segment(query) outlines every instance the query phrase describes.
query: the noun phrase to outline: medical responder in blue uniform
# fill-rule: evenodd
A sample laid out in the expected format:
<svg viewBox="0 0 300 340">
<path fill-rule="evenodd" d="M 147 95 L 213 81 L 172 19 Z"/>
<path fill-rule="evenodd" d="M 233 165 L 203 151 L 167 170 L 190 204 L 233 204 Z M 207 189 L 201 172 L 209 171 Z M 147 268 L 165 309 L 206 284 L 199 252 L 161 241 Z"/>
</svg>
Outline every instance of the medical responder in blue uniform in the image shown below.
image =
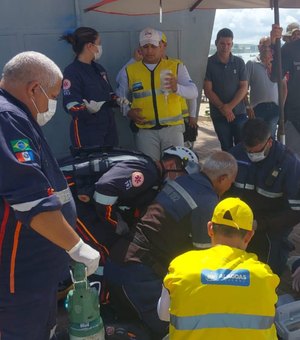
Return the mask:
<svg viewBox="0 0 300 340">
<path fill-rule="evenodd" d="M 76 56 L 75 60 L 64 70 L 63 91 L 63 104 L 65 111 L 71 115 L 72 119 L 70 127 L 70 134 L 72 146 L 76 148 L 91 146 L 109 147 L 116 146 L 118 142 L 117 132 L 114 117 L 114 113 L 112 109 L 114 94 L 105 69 L 95 61 L 101 57 L 102 51 L 99 33 L 90 27 L 80 27 L 71 34 L 66 34 L 60 38 L 65 40 L 71 44 Z"/>
<path fill-rule="evenodd" d="M 261 261 L 268 263 L 273 271 L 278 274 L 281 274 L 285 266 L 288 254 L 291 249 L 291 244 L 288 242 L 287 237 L 295 225 L 300 222 L 300 162 L 298 158 L 282 144 L 272 139 L 270 130 L 265 122 L 259 119 L 252 119 L 247 122 L 243 129 L 243 142 L 231 149 L 231 153 L 236 159 L 238 163 L 238 173 L 233 186 L 227 194 L 231 196 L 237 196 L 246 202 L 252 209 L 258 225 L 256 232 L 248 247 L 248 251 L 256 253 Z"/>
<path fill-rule="evenodd" d="M 164 150 L 162 159 L 159 161 L 154 161 L 149 157 L 143 154 L 137 157 L 122 161 L 117 163 L 96 182 L 94 198 L 96 205 L 98 216 L 103 220 L 103 224 L 110 226 L 115 237 L 126 234 L 129 230 L 128 226 L 132 226 L 145 208 L 151 203 L 161 188 L 166 178 L 174 178 L 181 173 L 187 173 L 191 174 L 200 172 L 198 158 L 195 153 L 186 147 L 175 146 Z"/>
<path fill-rule="evenodd" d="M 106 153 L 92 152 L 87 154 L 86 149 L 74 158 L 61 161 L 61 168 L 68 180 L 72 193 L 75 199 L 78 216 L 83 224 L 77 226 L 78 230 L 84 234 L 84 227 L 91 233 L 98 242 L 108 248 L 122 235 L 126 234 L 129 230 L 129 226 L 134 225 L 144 209 L 155 197 L 161 188 L 165 179 L 177 176 L 179 172 L 198 173 L 199 169 L 198 156 L 187 147 L 174 147 L 166 149 L 160 161 L 153 161 L 150 157 L 138 152 L 119 149 L 113 149 Z"/>
<path fill-rule="evenodd" d="M 56 98 L 60 92 L 62 75 L 58 67 L 48 57 L 36 52 L 23 52 L 12 59 L 5 65 L 0 86 L 0 150 L 1 156 L 0 179 L 0 338 L 4 340 L 48 340 L 55 324 L 56 304 L 56 293 L 59 280 L 68 267 L 69 259 L 66 249 L 72 258 L 86 264 L 90 273 L 96 270 L 99 262 L 99 254 L 80 239 L 73 229 L 76 219 L 75 207 L 69 188 L 45 139 L 39 125 L 43 125 L 55 114 Z M 49 85 L 49 79 L 55 80 L 55 84 Z"/>
<path fill-rule="evenodd" d="M 237 170 L 236 160 L 229 154 L 221 151 L 212 155 L 204 162 L 201 173 L 181 176 L 172 181 L 168 181 L 152 203 L 148 207 L 146 211 L 132 232 L 130 240 L 121 239 L 111 248 L 110 257 L 105 266 L 104 274 L 109 284 L 112 301 L 121 317 L 127 317 L 131 314 L 134 318 L 132 307 L 141 319 L 153 333 L 152 339 L 160 339 L 167 331 L 167 323 L 160 321 L 158 317 L 156 307 L 161 292 L 162 280 L 168 269 L 169 261 L 180 254 L 195 247 L 200 248 L 210 247 L 210 240 L 206 231 L 207 222 L 211 218 L 213 210 L 223 192 L 229 189 L 235 177 Z"/>
</svg>

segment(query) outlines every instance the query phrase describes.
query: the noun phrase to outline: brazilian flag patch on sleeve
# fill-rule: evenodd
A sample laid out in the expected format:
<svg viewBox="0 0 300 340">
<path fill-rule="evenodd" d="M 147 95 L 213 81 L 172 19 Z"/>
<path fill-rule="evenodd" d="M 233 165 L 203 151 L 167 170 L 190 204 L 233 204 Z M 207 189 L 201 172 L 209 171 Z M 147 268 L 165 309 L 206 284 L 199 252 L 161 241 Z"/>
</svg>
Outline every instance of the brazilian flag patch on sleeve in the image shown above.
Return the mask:
<svg viewBox="0 0 300 340">
<path fill-rule="evenodd" d="M 18 140 L 14 140 L 10 141 L 10 143 L 12 147 L 14 153 L 19 162 L 23 163 L 26 162 L 30 162 L 34 160 L 34 155 L 30 146 L 29 141 L 28 139 L 20 139 Z"/>
<path fill-rule="evenodd" d="M 18 152 L 22 152 L 32 150 L 29 143 L 28 139 L 17 139 L 19 140 L 14 140 L 10 141 L 13 151 L 13 152 L 17 153 Z"/>
</svg>

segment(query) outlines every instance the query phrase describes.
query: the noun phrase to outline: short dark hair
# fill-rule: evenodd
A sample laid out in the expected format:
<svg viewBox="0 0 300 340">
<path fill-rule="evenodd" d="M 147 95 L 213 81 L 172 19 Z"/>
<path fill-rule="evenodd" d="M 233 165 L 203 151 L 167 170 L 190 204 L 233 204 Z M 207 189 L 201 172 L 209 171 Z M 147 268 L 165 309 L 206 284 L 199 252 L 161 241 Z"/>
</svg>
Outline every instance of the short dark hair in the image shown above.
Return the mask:
<svg viewBox="0 0 300 340">
<path fill-rule="evenodd" d="M 73 50 L 77 56 L 82 52 L 85 44 L 90 43 L 95 43 L 95 42 L 99 35 L 97 31 L 92 28 L 88 27 L 79 27 L 73 32 L 68 32 L 60 37 L 60 40 L 64 40 L 71 44 L 73 49 Z"/>
<path fill-rule="evenodd" d="M 222 28 L 224 29 L 219 30 L 217 34 L 216 41 L 217 43 L 220 38 L 232 38 L 233 40 L 233 33 L 230 29 L 226 28 Z"/>
<path fill-rule="evenodd" d="M 254 118 L 256 119 L 249 119 L 244 125 L 242 129 L 242 140 L 246 147 L 253 147 L 266 141 L 271 135 L 270 127 L 269 126 L 264 120 L 259 118 Z"/>
<path fill-rule="evenodd" d="M 221 224 L 217 224 L 213 223 L 213 231 L 217 234 L 227 237 L 231 237 L 236 236 L 240 237 L 242 239 L 244 238 L 248 231 L 244 229 L 237 229 L 233 227 Z"/>
</svg>

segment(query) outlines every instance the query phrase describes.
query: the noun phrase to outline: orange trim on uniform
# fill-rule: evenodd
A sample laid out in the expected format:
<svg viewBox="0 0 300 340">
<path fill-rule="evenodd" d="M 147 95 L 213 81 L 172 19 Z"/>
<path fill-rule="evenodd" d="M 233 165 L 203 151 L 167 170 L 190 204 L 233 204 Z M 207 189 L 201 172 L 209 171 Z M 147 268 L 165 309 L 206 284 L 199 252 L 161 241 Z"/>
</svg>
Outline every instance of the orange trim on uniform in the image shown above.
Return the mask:
<svg viewBox="0 0 300 340">
<path fill-rule="evenodd" d="M 98 241 L 95 238 L 89 231 L 84 224 L 79 218 L 77 218 L 77 222 L 84 230 L 88 235 L 96 244 L 100 245 Z"/>
<path fill-rule="evenodd" d="M 2 247 L 5 234 L 6 230 L 6 228 L 9 216 L 10 208 L 9 204 L 4 200 L 3 199 L 4 205 L 4 210 L 3 219 L 1 223 L 0 230 L 0 262 L 1 264 L 2 252 Z"/>
<path fill-rule="evenodd" d="M 78 117 L 77 117 L 73 119 L 74 125 L 74 131 L 76 146 L 78 147 L 82 147 L 79 134 L 78 123 Z"/>
<path fill-rule="evenodd" d="M 76 112 L 86 110 L 86 106 L 82 104 L 83 105 L 79 105 L 73 106 L 69 109 L 69 111 L 74 112 Z"/>
<path fill-rule="evenodd" d="M 117 221 L 115 221 L 115 220 L 111 218 L 112 206 L 113 205 L 107 205 L 106 208 L 106 214 L 105 216 L 106 220 L 115 226 L 117 225 Z"/>
<path fill-rule="evenodd" d="M 97 240 L 91 233 L 84 224 L 79 218 L 77 218 L 77 222 L 79 225 L 85 232 L 90 238 L 90 239 L 103 249 L 108 255 L 109 253 L 109 252 L 107 248 L 103 245 L 98 242 Z"/>
<path fill-rule="evenodd" d="M 17 251 L 19 241 L 19 237 L 22 224 L 20 221 L 18 221 L 16 227 L 14 234 L 13 248 L 12 251 L 10 267 L 10 293 L 15 293 L 15 266 Z"/>
</svg>

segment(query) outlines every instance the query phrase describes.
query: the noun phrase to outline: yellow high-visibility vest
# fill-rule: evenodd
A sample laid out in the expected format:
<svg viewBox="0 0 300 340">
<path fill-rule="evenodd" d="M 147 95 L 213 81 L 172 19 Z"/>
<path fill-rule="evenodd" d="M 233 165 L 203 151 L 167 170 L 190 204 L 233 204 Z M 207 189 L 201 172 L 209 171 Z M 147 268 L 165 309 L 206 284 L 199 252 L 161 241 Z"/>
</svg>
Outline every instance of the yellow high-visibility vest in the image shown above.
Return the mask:
<svg viewBox="0 0 300 340">
<path fill-rule="evenodd" d="M 242 250 L 222 245 L 218 245 L 206 250 L 198 251 L 191 251 L 180 256 L 173 260 L 169 268 L 169 272 L 163 281 L 170 294 L 170 340 L 205 340 L 209 339 L 236 340 L 272 340 L 277 339 L 274 320 L 277 297 L 275 290 L 279 283 L 278 275 L 273 274 L 269 266 L 258 261 L 255 254 L 248 253 Z"/>
<path fill-rule="evenodd" d="M 146 117 L 147 123 L 142 125 L 136 124 L 139 128 L 151 128 L 157 126 L 182 125 L 183 121 L 181 105 L 181 99 L 182 97 L 174 93 L 166 95 L 163 93 L 160 81 L 160 74 L 162 70 L 170 70 L 175 75 L 177 75 L 178 71 L 179 62 L 171 60 L 162 59 L 153 71 L 151 71 L 144 65 L 142 61 L 128 65 L 126 69 L 128 78 L 129 89 L 132 95 L 132 104 L 131 108 L 142 108 L 142 116 Z"/>
</svg>

